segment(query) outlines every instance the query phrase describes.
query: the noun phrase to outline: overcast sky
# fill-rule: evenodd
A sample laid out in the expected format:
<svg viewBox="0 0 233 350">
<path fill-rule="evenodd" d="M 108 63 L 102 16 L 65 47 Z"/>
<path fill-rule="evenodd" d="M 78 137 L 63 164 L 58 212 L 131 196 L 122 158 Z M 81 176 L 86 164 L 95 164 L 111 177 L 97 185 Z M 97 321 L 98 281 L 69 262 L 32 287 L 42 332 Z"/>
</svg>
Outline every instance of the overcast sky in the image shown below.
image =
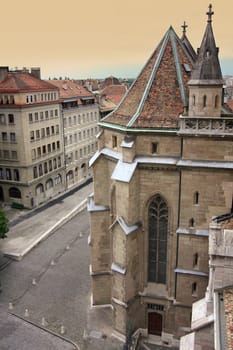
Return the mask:
<svg viewBox="0 0 233 350">
<path fill-rule="evenodd" d="M 73 78 L 105 77 L 111 75 L 119 77 L 136 77 L 139 72 L 164 35 L 171 24 L 180 37 L 182 33 L 181 26 L 185 20 L 188 25 L 187 35 L 196 50 L 200 45 L 207 21 L 206 13 L 208 9 L 209 2 L 201 0 L 80 0 L 43 0 L 37 1 L 22 0 L 18 1 L 1 1 L 1 13 L 0 66 L 21 67 L 41 66 L 42 78 L 66 76 Z M 233 0 L 212 0 L 214 14 L 213 19 L 213 26 L 216 42 L 220 49 L 219 53 L 223 74 L 233 74 L 233 28 L 232 24 Z"/>
</svg>

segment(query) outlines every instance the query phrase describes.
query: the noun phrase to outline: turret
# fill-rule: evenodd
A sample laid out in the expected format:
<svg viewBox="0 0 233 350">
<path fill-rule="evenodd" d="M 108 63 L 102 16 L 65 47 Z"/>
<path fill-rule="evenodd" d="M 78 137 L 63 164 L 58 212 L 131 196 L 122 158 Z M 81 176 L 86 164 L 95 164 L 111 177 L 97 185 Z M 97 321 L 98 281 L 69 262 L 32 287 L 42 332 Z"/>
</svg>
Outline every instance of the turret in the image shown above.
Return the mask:
<svg viewBox="0 0 233 350">
<path fill-rule="evenodd" d="M 212 28 L 212 17 L 214 13 L 212 10 L 212 6 L 210 3 L 209 10 L 207 13 L 208 17 L 207 25 L 201 45 L 198 50 L 198 54 L 190 80 L 188 84 L 189 86 L 189 116 L 210 117 L 221 117 L 222 96 L 223 80 L 218 55 L 218 48 L 216 47 L 215 40 Z"/>
</svg>

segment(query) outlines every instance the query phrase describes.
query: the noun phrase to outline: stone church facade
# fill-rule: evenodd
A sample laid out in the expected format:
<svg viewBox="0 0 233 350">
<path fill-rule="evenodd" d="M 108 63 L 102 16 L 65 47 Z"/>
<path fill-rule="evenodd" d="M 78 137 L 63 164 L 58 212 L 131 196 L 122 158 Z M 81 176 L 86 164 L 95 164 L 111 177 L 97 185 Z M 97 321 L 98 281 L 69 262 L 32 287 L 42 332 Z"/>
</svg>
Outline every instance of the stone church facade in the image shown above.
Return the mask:
<svg viewBox="0 0 233 350">
<path fill-rule="evenodd" d="M 207 24 L 200 48 L 196 54 L 186 35 L 186 25 L 180 39 L 171 26 L 118 107 L 100 122 L 101 132 L 98 138 L 98 151 L 89 163 L 93 167 L 94 183 L 94 195 L 89 200 L 91 231 L 90 240 L 93 305 L 112 305 L 113 309 L 115 330 L 124 335 L 140 328 L 152 335 L 158 336 L 167 344 L 173 344 L 190 329 L 192 303 L 204 297 L 208 279 L 208 225 L 212 216 L 220 215 L 232 209 L 233 175 L 233 114 L 222 102 L 223 81 L 212 26 L 212 9 L 210 5 Z"/>
</svg>

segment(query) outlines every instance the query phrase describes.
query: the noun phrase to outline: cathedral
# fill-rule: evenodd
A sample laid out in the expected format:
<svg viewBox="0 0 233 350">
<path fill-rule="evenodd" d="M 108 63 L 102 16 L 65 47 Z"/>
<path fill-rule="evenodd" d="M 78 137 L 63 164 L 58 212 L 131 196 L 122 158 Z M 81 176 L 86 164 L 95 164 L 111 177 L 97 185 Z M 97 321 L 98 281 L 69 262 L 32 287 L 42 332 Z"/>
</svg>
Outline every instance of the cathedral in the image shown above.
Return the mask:
<svg viewBox="0 0 233 350">
<path fill-rule="evenodd" d="M 193 48 L 186 34 L 186 25 L 183 26 L 183 34 L 181 38 L 170 27 L 144 66 L 118 107 L 99 122 L 101 130 L 98 136 L 98 150 L 89 163 L 93 167 L 94 193 L 89 199 L 88 208 L 90 215 L 91 232 L 90 236 L 92 291 L 92 305 L 111 305 L 113 310 L 114 328 L 116 332 L 126 336 L 129 331 L 132 333 L 139 329 L 150 336 L 159 337 L 164 344 L 177 344 L 179 339 L 190 330 L 192 303 L 204 297 L 208 281 L 208 245 L 209 225 L 211 218 L 232 211 L 233 175 L 233 112 L 223 103 L 223 80 L 212 25 L 213 12 L 211 4 L 207 13 L 207 23 L 200 47 L 196 52 Z"/>
</svg>

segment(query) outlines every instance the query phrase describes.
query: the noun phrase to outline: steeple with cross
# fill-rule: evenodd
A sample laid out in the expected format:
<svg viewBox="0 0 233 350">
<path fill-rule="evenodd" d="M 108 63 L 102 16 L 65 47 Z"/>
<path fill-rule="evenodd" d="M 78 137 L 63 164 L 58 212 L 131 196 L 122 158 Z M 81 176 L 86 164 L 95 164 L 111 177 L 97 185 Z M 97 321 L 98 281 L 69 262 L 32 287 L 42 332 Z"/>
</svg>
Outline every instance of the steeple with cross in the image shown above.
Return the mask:
<svg viewBox="0 0 233 350">
<path fill-rule="evenodd" d="M 188 26 L 184 20 L 184 22 L 182 26 L 181 26 L 183 29 L 183 35 L 187 34 L 186 33 L 186 30 Z"/>
<path fill-rule="evenodd" d="M 181 27 L 183 30 L 183 31 L 182 35 L 181 40 L 186 49 L 189 53 L 189 54 L 192 58 L 194 62 L 196 59 L 196 53 L 191 44 L 189 40 L 186 35 L 186 30 L 188 26 L 184 20 L 183 25 L 181 25 Z"/>
<path fill-rule="evenodd" d="M 211 23 L 214 12 L 212 10 L 212 6 L 210 3 L 207 14 L 208 18 L 205 31 L 192 72 L 189 82 L 189 104 L 191 107 L 188 113 L 189 116 L 216 117 L 221 117 L 222 109 L 221 103 L 212 102 L 214 101 L 221 101 L 222 97 L 222 89 L 224 81 L 223 81 L 221 69 L 218 56 L 218 49 L 216 46 L 213 30 Z M 194 95 L 199 102 L 194 104 L 192 97 Z"/>
<path fill-rule="evenodd" d="M 208 15 L 208 21 L 206 22 L 211 23 L 212 21 L 212 17 L 214 13 L 212 10 L 212 4 L 209 5 L 209 10 L 206 14 Z"/>
</svg>

